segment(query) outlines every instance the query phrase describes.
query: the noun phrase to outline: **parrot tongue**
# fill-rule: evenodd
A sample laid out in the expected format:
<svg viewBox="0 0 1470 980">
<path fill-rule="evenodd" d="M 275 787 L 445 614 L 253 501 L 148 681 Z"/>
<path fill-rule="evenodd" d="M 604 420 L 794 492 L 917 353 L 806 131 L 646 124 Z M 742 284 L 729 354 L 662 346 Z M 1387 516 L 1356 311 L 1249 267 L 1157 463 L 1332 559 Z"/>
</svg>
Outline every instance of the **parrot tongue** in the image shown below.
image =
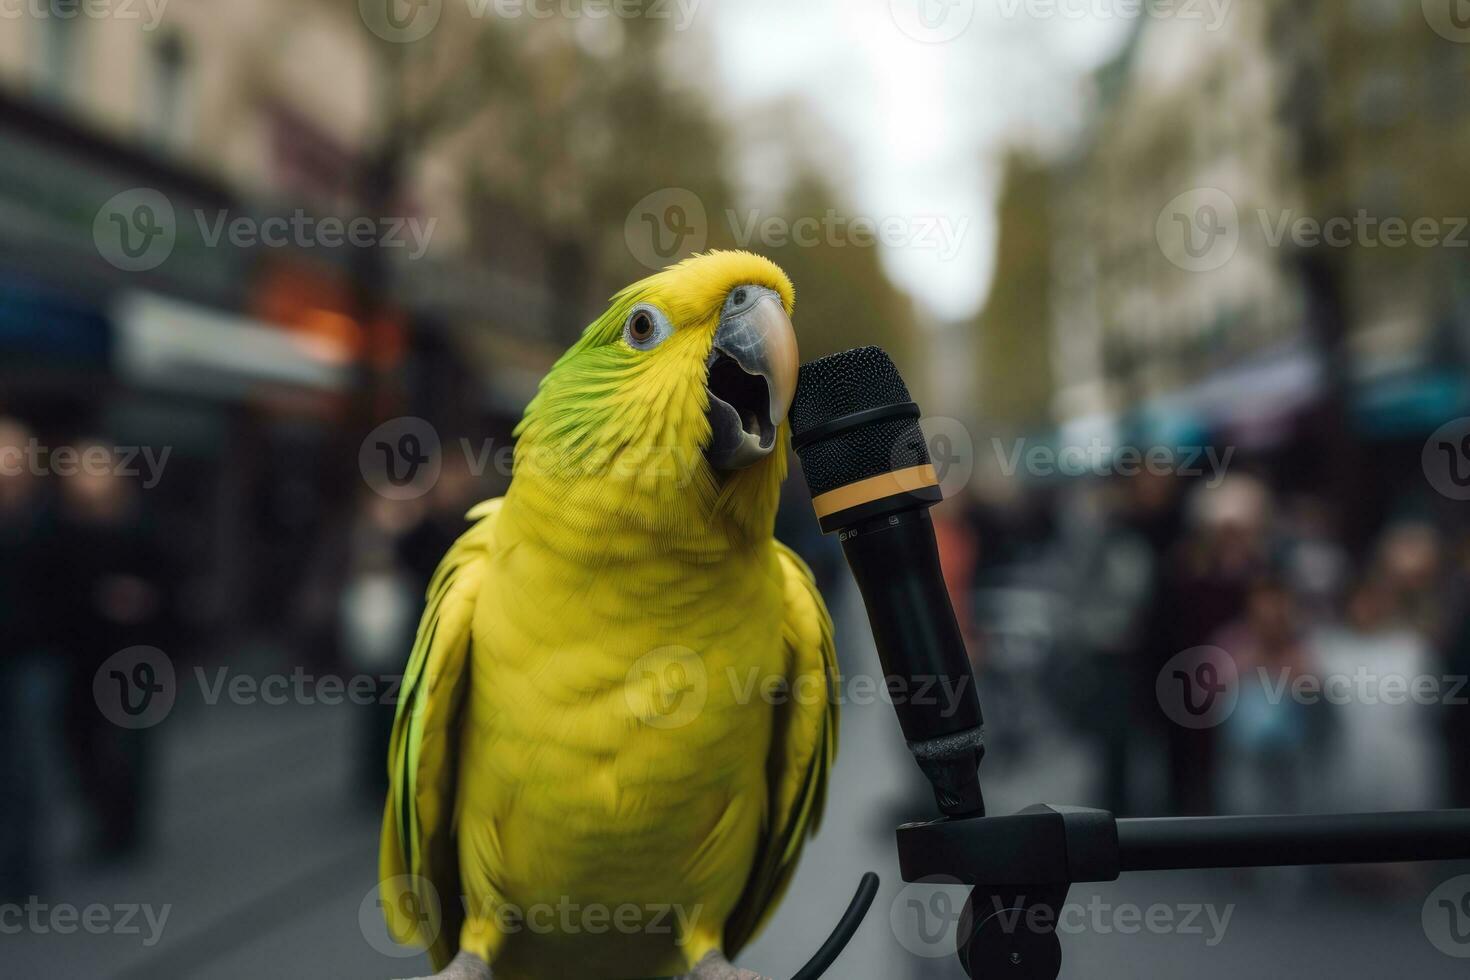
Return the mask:
<svg viewBox="0 0 1470 980">
<path fill-rule="evenodd" d="M 769 452 L 775 442 L 776 429 L 771 419 L 769 388 L 765 379 L 759 375 L 747 373 L 733 358 L 721 351 L 715 351 L 709 367 L 708 389 L 710 394 L 709 417 L 713 432 L 708 454 L 713 462 L 722 468 L 737 468 L 748 465 Z"/>
</svg>

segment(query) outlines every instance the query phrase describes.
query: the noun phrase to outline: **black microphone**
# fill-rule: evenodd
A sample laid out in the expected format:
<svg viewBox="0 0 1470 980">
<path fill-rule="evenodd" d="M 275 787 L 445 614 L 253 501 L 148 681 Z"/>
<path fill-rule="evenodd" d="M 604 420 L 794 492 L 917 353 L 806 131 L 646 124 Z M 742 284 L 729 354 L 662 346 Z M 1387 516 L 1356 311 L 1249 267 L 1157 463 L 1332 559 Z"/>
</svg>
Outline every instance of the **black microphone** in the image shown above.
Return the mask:
<svg viewBox="0 0 1470 980">
<path fill-rule="evenodd" d="M 794 442 L 823 532 L 837 532 L 865 604 L 890 695 L 909 748 L 933 786 L 938 806 L 947 816 L 976 816 L 985 812 L 977 770 L 984 753 L 983 720 L 971 665 L 942 575 L 929 508 L 943 498 L 919 422 L 920 411 L 888 355 L 878 347 L 864 347 L 802 365 L 790 417 Z"/>
</svg>

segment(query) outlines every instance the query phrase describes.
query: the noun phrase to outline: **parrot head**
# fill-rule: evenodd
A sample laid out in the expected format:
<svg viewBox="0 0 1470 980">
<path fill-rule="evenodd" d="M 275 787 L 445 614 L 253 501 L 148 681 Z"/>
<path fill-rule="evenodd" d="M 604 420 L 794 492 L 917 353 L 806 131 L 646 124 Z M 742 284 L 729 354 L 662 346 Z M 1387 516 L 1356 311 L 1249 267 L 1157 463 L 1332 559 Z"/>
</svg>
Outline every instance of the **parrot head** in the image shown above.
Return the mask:
<svg viewBox="0 0 1470 980">
<path fill-rule="evenodd" d="M 537 481 L 556 483 L 555 494 L 562 499 L 593 480 L 611 503 L 631 494 L 640 520 L 665 528 L 724 516 L 750 532 L 769 534 L 786 465 L 787 415 L 794 397 L 799 359 L 793 324 L 794 288 L 784 273 L 771 261 L 747 252 L 716 251 L 689 258 L 623 290 L 547 374 L 517 431 L 516 480 L 529 463 Z"/>
</svg>

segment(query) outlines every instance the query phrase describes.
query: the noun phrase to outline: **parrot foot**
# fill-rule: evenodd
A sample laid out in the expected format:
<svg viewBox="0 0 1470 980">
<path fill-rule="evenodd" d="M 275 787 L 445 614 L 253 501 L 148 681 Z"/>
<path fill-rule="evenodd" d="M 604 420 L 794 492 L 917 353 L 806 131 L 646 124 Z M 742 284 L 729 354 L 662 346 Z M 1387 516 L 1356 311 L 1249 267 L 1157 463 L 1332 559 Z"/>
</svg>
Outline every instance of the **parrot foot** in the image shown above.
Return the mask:
<svg viewBox="0 0 1470 980">
<path fill-rule="evenodd" d="M 415 978 L 415 980 L 493 980 L 493 974 L 490 965 L 483 960 L 462 949 L 446 968 L 432 977 Z"/>
<path fill-rule="evenodd" d="M 699 961 L 690 973 L 677 978 L 675 980 L 770 980 L 755 972 L 737 968 L 730 964 L 720 951 L 712 951 Z"/>
</svg>

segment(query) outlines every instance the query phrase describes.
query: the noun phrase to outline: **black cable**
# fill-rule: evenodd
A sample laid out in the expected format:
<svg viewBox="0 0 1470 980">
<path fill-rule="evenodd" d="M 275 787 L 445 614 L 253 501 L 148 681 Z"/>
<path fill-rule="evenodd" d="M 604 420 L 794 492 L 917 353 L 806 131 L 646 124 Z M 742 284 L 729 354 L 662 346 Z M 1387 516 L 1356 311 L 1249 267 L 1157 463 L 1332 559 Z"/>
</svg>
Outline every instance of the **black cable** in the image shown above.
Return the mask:
<svg viewBox="0 0 1470 980">
<path fill-rule="evenodd" d="M 807 964 L 793 976 L 793 980 L 816 980 L 827 970 L 844 949 L 861 923 L 876 896 L 879 885 L 879 878 L 874 872 L 866 872 L 862 877 L 856 892 L 848 907 L 832 933 Z"/>
</svg>

